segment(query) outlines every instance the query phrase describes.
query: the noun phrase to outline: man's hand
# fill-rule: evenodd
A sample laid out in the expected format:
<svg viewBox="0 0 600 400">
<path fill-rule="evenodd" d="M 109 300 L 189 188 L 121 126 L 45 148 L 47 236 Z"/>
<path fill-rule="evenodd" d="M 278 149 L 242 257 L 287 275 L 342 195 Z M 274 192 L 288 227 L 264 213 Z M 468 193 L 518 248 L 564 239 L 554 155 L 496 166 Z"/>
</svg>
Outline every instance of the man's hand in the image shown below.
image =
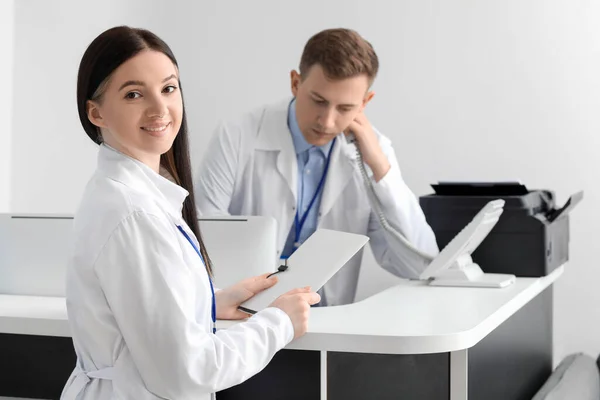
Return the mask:
<svg viewBox="0 0 600 400">
<path fill-rule="evenodd" d="M 267 279 L 271 273 L 264 274 L 246 279 L 232 286 L 215 293 L 216 301 L 216 313 L 217 319 L 226 320 L 235 320 L 247 318 L 248 314 L 237 310 L 238 306 L 260 292 L 273 286 L 278 282 L 277 276 L 273 276 Z"/>
<path fill-rule="evenodd" d="M 364 113 L 360 112 L 348 127 L 344 134 L 348 135 L 350 131 L 354 134 L 357 144 L 362 156 L 363 160 L 373 172 L 376 183 L 385 176 L 391 167 L 389 162 L 379 144 L 377 137 Z"/>
</svg>

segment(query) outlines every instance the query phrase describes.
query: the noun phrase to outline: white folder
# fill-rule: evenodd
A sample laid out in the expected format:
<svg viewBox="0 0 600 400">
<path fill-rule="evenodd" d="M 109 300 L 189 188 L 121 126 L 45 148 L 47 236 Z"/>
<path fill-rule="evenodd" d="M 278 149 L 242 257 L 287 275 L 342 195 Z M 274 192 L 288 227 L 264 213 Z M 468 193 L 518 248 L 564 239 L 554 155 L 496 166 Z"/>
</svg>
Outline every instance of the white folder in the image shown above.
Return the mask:
<svg viewBox="0 0 600 400">
<path fill-rule="evenodd" d="M 368 236 L 324 229 L 318 229 L 287 259 L 287 270 L 277 273 L 278 283 L 272 287 L 256 295 L 241 305 L 240 310 L 251 314 L 266 308 L 277 298 L 291 290 L 308 286 L 314 291 L 318 290 L 356 254 L 364 247 L 369 240 Z"/>
</svg>

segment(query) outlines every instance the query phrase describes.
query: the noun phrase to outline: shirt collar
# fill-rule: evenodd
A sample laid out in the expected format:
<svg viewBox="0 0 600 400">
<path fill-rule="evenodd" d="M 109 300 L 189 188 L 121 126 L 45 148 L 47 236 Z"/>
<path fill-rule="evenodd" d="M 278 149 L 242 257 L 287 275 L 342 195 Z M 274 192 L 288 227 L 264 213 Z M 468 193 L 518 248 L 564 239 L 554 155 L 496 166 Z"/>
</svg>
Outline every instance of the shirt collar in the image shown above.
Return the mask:
<svg viewBox="0 0 600 400">
<path fill-rule="evenodd" d="M 290 103 L 288 110 L 288 126 L 291 133 L 296 153 L 298 155 L 315 147 L 307 142 L 304 137 L 299 127 L 296 116 L 296 102 L 295 97 Z M 323 154 L 326 158 L 328 154 L 333 141 L 331 141 L 323 146 L 319 146 L 316 148 L 320 149 Z"/>
<path fill-rule="evenodd" d="M 187 190 L 158 174 L 145 164 L 118 151 L 104 143 L 100 145 L 98 157 L 98 170 L 106 176 L 146 195 L 150 196 L 156 201 L 172 216 L 178 221 L 182 218 L 183 203 L 189 194 Z"/>
</svg>

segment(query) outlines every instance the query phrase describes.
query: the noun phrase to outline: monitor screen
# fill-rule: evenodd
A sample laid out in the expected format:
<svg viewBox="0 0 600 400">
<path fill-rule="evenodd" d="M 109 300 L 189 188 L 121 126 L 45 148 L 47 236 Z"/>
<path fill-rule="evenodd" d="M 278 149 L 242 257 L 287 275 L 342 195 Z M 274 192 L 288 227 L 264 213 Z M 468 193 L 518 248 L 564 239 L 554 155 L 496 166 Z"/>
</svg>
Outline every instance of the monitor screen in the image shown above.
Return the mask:
<svg viewBox="0 0 600 400">
<path fill-rule="evenodd" d="M 65 296 L 65 286 L 67 263 L 71 253 L 73 215 L 32 215 L 0 214 L 0 294 L 13 294 L 39 296 Z M 270 217 L 250 216 L 252 217 L 233 217 L 199 218 L 199 226 L 208 252 L 214 266 L 215 286 L 221 288 L 227 287 L 245 278 L 276 270 L 277 264 L 277 252 L 276 248 L 277 228 L 276 221 Z"/>
</svg>

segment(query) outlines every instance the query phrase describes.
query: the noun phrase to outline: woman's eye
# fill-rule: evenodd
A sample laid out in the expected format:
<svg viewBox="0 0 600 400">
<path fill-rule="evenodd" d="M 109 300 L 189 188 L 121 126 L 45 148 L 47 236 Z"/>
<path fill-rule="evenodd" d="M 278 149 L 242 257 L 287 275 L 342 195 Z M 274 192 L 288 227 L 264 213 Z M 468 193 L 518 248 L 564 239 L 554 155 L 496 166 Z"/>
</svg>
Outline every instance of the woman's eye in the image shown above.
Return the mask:
<svg viewBox="0 0 600 400">
<path fill-rule="evenodd" d="M 162 90 L 166 93 L 171 93 L 175 91 L 176 89 L 177 91 L 177 87 L 173 85 L 171 85 L 164 88 L 166 89 Z"/>
<path fill-rule="evenodd" d="M 141 97 L 141 95 L 139 93 L 135 92 L 130 92 L 126 94 L 125 98 L 128 99 L 135 99 Z"/>
</svg>

